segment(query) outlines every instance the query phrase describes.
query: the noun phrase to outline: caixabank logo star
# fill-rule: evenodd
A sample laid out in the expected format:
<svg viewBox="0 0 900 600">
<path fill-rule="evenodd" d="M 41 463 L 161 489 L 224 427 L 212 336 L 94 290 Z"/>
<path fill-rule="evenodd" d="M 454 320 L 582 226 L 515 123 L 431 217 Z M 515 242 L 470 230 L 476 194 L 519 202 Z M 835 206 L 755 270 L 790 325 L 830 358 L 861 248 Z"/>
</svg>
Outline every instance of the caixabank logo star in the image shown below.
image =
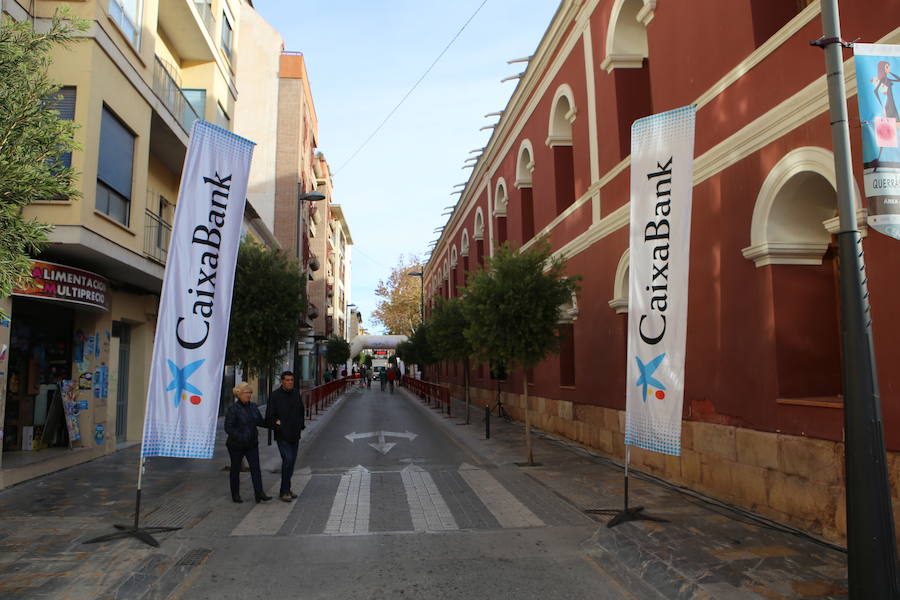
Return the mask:
<svg viewBox="0 0 900 600">
<path fill-rule="evenodd" d="M 182 400 L 189 400 L 190 404 L 199 405 L 202 401 L 202 391 L 190 383 L 189 379 L 202 365 L 206 359 L 201 359 L 181 367 L 171 360 L 167 360 L 168 365 L 172 376 L 172 380 L 168 385 L 166 391 L 174 391 L 174 406 L 178 408 Z"/>
<path fill-rule="evenodd" d="M 635 357 L 639 373 L 636 385 L 642 387 L 642 400 L 646 403 L 648 395 L 653 395 L 657 400 L 665 400 L 665 385 L 653 376 L 656 371 L 666 357 L 666 353 L 662 353 L 646 364 L 643 363 L 639 357 Z"/>
</svg>

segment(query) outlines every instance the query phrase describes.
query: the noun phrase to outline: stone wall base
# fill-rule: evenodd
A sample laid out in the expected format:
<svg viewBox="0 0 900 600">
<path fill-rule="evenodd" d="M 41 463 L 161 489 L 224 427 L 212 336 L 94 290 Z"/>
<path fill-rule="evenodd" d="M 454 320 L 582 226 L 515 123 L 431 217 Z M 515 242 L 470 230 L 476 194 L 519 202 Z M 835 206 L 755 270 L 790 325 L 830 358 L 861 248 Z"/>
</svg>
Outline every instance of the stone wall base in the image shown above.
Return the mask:
<svg viewBox="0 0 900 600">
<path fill-rule="evenodd" d="M 799 529 L 836 544 L 846 546 L 846 535 L 843 443 L 694 421 L 684 421 L 682 427 L 682 456 L 668 456 L 636 448 L 631 450 L 631 465 L 637 469 Z M 570 440 L 608 457 L 624 460 L 625 412 L 619 410 L 528 395 L 533 427 Z M 887 458 L 895 525 L 900 517 L 900 454 L 889 452 Z M 504 406 L 513 418 L 524 422 L 523 397 L 517 394 L 503 393 Z M 482 406 L 495 402 L 496 391 L 471 388 L 472 401 Z M 462 386 L 450 385 L 454 397 L 463 398 Z"/>
</svg>

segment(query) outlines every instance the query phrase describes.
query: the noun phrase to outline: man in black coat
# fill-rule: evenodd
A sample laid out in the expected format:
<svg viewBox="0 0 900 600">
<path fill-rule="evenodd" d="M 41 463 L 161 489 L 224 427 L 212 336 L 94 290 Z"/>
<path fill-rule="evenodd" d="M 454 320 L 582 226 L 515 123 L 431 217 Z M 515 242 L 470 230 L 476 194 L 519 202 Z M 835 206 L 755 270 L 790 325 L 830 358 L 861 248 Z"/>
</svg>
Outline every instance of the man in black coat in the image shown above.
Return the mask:
<svg viewBox="0 0 900 600">
<path fill-rule="evenodd" d="M 273 429 L 275 438 L 282 459 L 280 499 L 286 502 L 290 502 L 298 496 L 291 491 L 291 479 L 294 469 L 302 429 L 304 429 L 305 408 L 299 393 L 295 386 L 294 374 L 290 371 L 286 371 L 281 374 L 281 386 L 271 392 L 266 409 L 266 425 Z"/>
</svg>

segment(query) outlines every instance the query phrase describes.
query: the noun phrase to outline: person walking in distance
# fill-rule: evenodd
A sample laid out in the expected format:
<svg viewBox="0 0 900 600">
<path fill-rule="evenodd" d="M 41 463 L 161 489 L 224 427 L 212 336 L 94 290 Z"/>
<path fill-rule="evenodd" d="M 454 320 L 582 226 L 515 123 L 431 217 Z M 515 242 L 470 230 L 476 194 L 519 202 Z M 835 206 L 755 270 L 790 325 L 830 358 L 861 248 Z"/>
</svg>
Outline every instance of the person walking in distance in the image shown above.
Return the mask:
<svg viewBox="0 0 900 600">
<path fill-rule="evenodd" d="M 397 378 L 397 371 L 395 366 L 387 366 L 387 377 L 389 388 L 390 393 L 393 394 L 394 392 L 394 385 Z"/>
<path fill-rule="evenodd" d="M 232 388 L 236 401 L 226 410 L 224 427 L 227 437 L 226 444 L 231 460 L 229 479 L 232 498 L 235 503 L 242 503 L 239 491 L 239 479 L 243 458 L 246 457 L 249 466 L 256 502 L 271 500 L 271 497 L 265 494 L 262 484 L 258 447 L 258 434 L 257 427 L 265 426 L 263 418 L 256 404 L 251 401 L 253 393 L 250 385 L 244 381 Z"/>
<path fill-rule="evenodd" d="M 272 391 L 268 402 L 265 421 L 267 425 L 274 430 L 274 436 L 282 459 L 281 482 L 279 497 L 282 501 L 290 502 L 298 496 L 291 491 L 291 480 L 296 460 L 301 432 L 304 428 L 305 407 L 298 391 L 295 387 L 295 378 L 293 372 L 285 371 L 280 375 L 281 386 Z"/>
</svg>

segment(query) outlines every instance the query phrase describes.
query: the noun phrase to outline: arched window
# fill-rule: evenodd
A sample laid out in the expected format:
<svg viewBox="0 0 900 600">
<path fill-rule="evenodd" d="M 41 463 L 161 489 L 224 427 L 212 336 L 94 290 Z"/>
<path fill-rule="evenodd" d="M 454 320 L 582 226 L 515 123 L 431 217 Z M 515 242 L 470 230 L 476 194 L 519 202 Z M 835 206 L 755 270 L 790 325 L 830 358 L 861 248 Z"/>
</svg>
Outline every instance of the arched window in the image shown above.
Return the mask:
<svg viewBox="0 0 900 600">
<path fill-rule="evenodd" d="M 467 282 L 467 277 L 469 270 L 469 265 L 470 243 L 467 229 L 464 229 L 461 237 L 460 250 L 460 255 L 462 258 L 462 264 L 461 283 L 464 287 Z"/>
<path fill-rule="evenodd" d="M 557 214 L 561 213 L 575 201 L 574 168 L 572 125 L 576 116 L 576 109 L 574 101 L 574 95 L 570 87 L 564 84 L 557 91 L 554 97 L 548 131 L 547 145 L 551 147 L 553 159 L 554 181 Z"/>
<path fill-rule="evenodd" d="M 778 398 L 835 398 L 842 392 L 841 351 L 836 248 L 832 235 L 836 228 L 837 205 L 833 156 L 823 148 L 807 147 L 797 149 L 784 156 L 770 172 L 762 186 L 755 205 L 751 229 L 751 245 L 743 250 L 744 256 L 766 271 L 771 281 Z"/>
<path fill-rule="evenodd" d="M 475 223 L 473 233 L 473 237 L 475 241 L 475 266 L 479 268 L 483 266 L 484 252 L 484 219 L 481 207 L 476 208 Z"/>
<path fill-rule="evenodd" d="M 495 237 L 495 242 L 497 247 L 502 246 L 508 240 L 507 233 L 508 195 L 505 180 L 501 177 L 498 181 L 495 193 L 494 214 L 496 220 Z"/>
<path fill-rule="evenodd" d="M 449 296 L 455 296 L 457 293 L 458 278 L 457 274 L 459 265 L 457 247 L 454 245 L 451 250 L 450 259 Z"/>
<path fill-rule="evenodd" d="M 636 119 L 652 114 L 652 99 L 648 64 L 649 54 L 646 26 L 653 17 L 658 0 L 615 0 L 611 11 L 605 46 L 606 55 L 600 67 L 613 74 L 616 103 L 620 153 L 623 158 L 630 154 L 630 126 Z"/>
<path fill-rule="evenodd" d="M 628 313 L 629 303 L 629 278 L 630 250 L 626 249 L 619 260 L 614 278 L 613 297 L 608 303 L 610 307 L 618 314 Z"/>
<path fill-rule="evenodd" d="M 519 189 L 520 201 L 520 225 L 521 243 L 525 245 L 534 235 L 534 214 L 532 184 L 532 174 L 534 170 L 533 150 L 529 140 L 523 140 L 520 146 L 517 163 L 515 186 Z"/>
</svg>

